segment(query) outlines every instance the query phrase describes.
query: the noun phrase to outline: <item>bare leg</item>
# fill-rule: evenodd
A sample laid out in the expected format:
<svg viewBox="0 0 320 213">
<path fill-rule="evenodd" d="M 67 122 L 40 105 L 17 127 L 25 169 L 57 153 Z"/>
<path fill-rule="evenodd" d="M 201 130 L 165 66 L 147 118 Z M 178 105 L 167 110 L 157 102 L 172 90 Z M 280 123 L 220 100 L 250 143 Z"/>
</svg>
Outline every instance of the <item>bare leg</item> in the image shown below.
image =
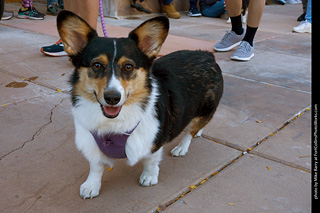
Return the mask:
<svg viewBox="0 0 320 213">
<path fill-rule="evenodd" d="M 96 29 L 98 16 L 99 12 L 99 1 L 97 0 L 64 0 L 64 4 L 66 9 L 71 11 L 75 13 L 81 17 L 94 29 Z"/>
<path fill-rule="evenodd" d="M 226 8 L 230 17 L 232 17 L 239 16 L 241 13 L 242 4 L 242 0 L 225 0 L 226 6 Z M 254 1 L 256 0 L 252 0 L 249 2 Z"/>
<path fill-rule="evenodd" d="M 77 1 L 78 0 L 64 0 L 64 3 L 65 9 L 73 12 L 80 16 L 79 8 L 79 4 L 82 3 Z"/>
<path fill-rule="evenodd" d="M 247 25 L 251 27 L 255 28 L 259 27 L 260 21 L 263 13 L 265 2 L 265 0 L 251 0 L 249 4 L 248 10 Z"/>
<path fill-rule="evenodd" d="M 98 16 L 99 12 L 99 1 L 97 0 L 78 0 L 82 5 L 79 10 L 80 10 L 80 17 L 81 17 L 88 22 L 89 25 L 94 29 L 96 29 L 97 25 Z"/>
</svg>

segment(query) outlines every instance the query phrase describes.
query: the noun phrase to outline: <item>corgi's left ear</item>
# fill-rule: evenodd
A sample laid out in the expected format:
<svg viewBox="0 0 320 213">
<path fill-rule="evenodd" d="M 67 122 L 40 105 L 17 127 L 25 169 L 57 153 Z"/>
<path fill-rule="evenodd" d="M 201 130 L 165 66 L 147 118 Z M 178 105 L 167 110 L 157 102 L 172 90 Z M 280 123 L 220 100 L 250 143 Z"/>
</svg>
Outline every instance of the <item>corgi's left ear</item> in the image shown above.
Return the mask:
<svg viewBox="0 0 320 213">
<path fill-rule="evenodd" d="M 169 28 L 169 20 L 167 17 L 163 16 L 159 16 L 148 20 L 143 23 L 131 32 L 130 31 L 129 38 L 130 38 L 136 41 L 139 47 L 150 59 L 154 59 L 160 51 L 161 47 L 165 40 L 168 34 Z"/>
<path fill-rule="evenodd" d="M 61 11 L 60 11 L 57 17 L 57 28 L 61 39 L 63 44 L 64 44 L 64 49 L 70 56 L 74 56 L 81 52 L 88 43 L 92 38 L 98 36 L 96 31 L 92 28 L 91 28 L 89 24 L 80 17 L 71 11 L 63 10 Z"/>
</svg>

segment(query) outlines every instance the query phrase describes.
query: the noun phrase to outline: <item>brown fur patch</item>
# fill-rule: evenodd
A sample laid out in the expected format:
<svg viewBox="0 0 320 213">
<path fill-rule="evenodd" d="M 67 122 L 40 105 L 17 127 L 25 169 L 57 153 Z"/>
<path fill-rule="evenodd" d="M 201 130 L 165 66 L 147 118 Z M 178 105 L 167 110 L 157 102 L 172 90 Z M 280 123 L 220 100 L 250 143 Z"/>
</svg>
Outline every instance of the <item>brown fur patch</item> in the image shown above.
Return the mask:
<svg viewBox="0 0 320 213">
<path fill-rule="evenodd" d="M 73 91 L 74 95 L 83 97 L 88 100 L 95 103 L 97 102 L 94 92 L 96 93 L 98 98 L 101 99 L 104 97 L 104 90 L 106 86 L 106 81 L 107 81 L 106 77 L 100 78 L 95 78 L 89 77 L 89 73 L 94 72 L 89 68 L 82 67 L 78 69 L 79 75 L 79 80 L 75 86 Z"/>
<path fill-rule="evenodd" d="M 104 54 L 100 55 L 91 61 L 97 62 L 101 62 L 99 63 L 106 65 L 110 62 L 109 61 L 108 57 Z"/>
<path fill-rule="evenodd" d="M 125 94 L 129 95 L 128 96 L 128 98 L 125 104 L 125 105 L 129 105 L 133 103 L 139 102 L 143 102 L 149 97 L 150 93 L 150 89 L 146 86 L 147 82 L 147 73 L 148 72 L 141 68 L 139 69 L 134 70 L 136 78 L 127 80 L 120 78 L 120 82 L 125 91 Z"/>
<path fill-rule="evenodd" d="M 135 65 L 134 61 L 124 56 L 123 56 L 118 60 L 117 64 L 121 67 L 126 64 L 129 63 L 135 66 Z"/>
<path fill-rule="evenodd" d="M 213 115 L 212 116 L 204 117 L 197 117 L 193 118 L 191 122 L 189 123 L 191 124 L 190 127 L 190 133 L 193 138 L 200 130 L 206 126 L 206 125 L 211 119 Z"/>
</svg>

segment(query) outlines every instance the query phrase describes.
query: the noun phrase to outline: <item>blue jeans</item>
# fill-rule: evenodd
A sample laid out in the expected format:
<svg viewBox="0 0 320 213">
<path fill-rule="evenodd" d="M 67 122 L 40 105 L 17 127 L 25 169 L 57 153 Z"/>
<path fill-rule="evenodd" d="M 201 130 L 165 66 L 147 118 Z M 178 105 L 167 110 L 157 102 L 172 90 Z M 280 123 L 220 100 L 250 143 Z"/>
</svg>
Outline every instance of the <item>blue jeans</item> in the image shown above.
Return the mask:
<svg viewBox="0 0 320 213">
<path fill-rule="evenodd" d="M 310 23 L 312 23 L 312 8 L 311 10 L 312 4 L 312 0 L 308 0 L 307 5 L 307 11 L 305 17 L 306 20 Z"/>
<path fill-rule="evenodd" d="M 55 3 L 58 3 L 60 5 L 64 5 L 63 0 L 47 0 L 47 7 L 50 6 L 51 6 Z"/>
<path fill-rule="evenodd" d="M 163 4 L 166 5 L 168 5 L 174 1 L 172 0 L 163 0 Z"/>
<path fill-rule="evenodd" d="M 201 11 L 202 15 L 208 17 L 221 17 L 219 16 L 225 12 L 224 4 L 224 0 L 222 0 Z"/>
</svg>

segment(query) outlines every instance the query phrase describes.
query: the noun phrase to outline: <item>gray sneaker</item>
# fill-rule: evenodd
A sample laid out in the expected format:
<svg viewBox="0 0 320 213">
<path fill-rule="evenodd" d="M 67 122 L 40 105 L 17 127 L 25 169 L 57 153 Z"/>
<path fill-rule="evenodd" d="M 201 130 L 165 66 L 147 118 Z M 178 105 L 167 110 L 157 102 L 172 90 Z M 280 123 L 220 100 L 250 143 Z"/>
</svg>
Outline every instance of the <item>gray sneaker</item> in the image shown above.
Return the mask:
<svg viewBox="0 0 320 213">
<path fill-rule="evenodd" d="M 245 35 L 245 30 L 242 31 L 244 32 L 240 35 L 237 35 L 234 31 L 230 31 L 226 33 L 220 42 L 219 42 L 213 46 L 214 50 L 219 51 L 228 51 L 230 50 L 236 46 L 238 46 L 244 37 Z"/>
<path fill-rule="evenodd" d="M 242 41 L 240 45 L 236 51 L 235 51 L 231 57 L 231 59 L 241 61 L 249 61 L 254 55 L 254 47 L 253 47 L 246 41 Z"/>
</svg>

